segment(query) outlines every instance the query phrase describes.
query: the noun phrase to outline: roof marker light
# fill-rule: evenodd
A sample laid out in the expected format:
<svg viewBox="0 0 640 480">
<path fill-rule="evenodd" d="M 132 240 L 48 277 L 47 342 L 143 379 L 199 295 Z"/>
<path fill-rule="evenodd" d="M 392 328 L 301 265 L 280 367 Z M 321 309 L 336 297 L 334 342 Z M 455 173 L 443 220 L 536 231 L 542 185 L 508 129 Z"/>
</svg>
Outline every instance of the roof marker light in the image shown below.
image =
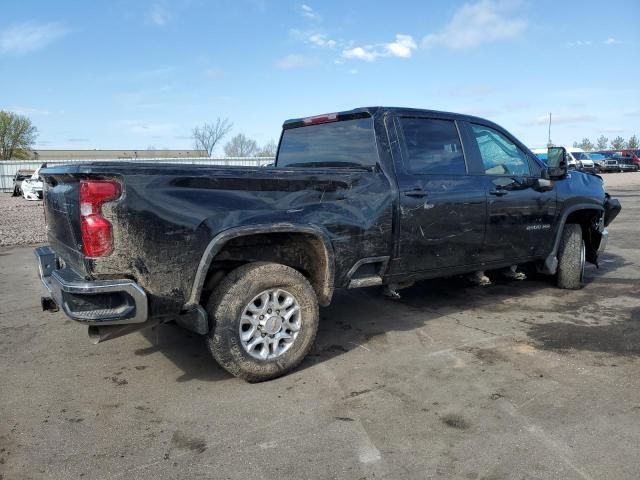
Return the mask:
<svg viewBox="0 0 640 480">
<path fill-rule="evenodd" d="M 338 120 L 338 113 L 331 113 L 329 114 L 325 114 L 309 117 L 303 119 L 303 123 L 306 125 L 310 125 L 334 122 Z"/>
</svg>

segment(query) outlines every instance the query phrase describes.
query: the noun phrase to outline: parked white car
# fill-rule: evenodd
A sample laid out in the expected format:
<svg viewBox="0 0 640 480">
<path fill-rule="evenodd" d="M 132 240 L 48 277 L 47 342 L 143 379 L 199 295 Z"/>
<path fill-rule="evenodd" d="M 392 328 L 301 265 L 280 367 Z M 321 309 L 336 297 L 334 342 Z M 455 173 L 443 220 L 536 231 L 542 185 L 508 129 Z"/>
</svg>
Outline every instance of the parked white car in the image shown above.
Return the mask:
<svg viewBox="0 0 640 480">
<path fill-rule="evenodd" d="M 21 188 L 23 197 L 28 200 L 41 200 L 43 197 L 43 183 L 41 178 L 39 175 L 39 167 L 31 177 L 22 181 Z"/>
<path fill-rule="evenodd" d="M 582 148 L 572 147 L 570 148 L 566 148 L 567 151 L 567 155 L 569 159 L 569 163 L 575 162 L 576 165 L 580 165 L 579 169 L 589 171 L 595 171 L 595 165 L 588 152 L 585 152 Z"/>
</svg>

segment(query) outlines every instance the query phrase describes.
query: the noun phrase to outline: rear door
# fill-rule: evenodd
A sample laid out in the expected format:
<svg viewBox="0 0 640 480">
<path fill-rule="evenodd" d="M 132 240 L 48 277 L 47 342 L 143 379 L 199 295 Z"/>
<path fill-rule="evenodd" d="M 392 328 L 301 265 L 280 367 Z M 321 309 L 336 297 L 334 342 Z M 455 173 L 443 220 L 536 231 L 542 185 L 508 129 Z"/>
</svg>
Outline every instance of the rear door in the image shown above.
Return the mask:
<svg viewBox="0 0 640 480">
<path fill-rule="evenodd" d="M 480 165 L 483 170 L 481 176 L 487 196 L 487 211 L 488 217 L 486 234 L 482 254 L 483 261 L 490 262 L 517 261 L 545 255 L 549 250 L 552 237 L 551 232 L 556 214 L 556 189 L 545 190 L 540 187 L 537 181 L 541 177 L 542 167 L 519 143 L 505 132 L 487 125 L 476 123 L 467 123 L 469 143 L 468 154 L 477 158 L 476 164 Z"/>
<path fill-rule="evenodd" d="M 455 267 L 477 263 L 484 235 L 486 212 L 485 191 L 482 178 L 468 174 L 468 169 L 457 123 L 452 117 L 426 116 L 400 116 L 395 118 L 395 126 L 401 146 L 402 162 L 396 162 L 396 173 L 399 191 L 400 219 L 399 260 L 396 264 L 396 273 L 414 272 Z"/>
</svg>

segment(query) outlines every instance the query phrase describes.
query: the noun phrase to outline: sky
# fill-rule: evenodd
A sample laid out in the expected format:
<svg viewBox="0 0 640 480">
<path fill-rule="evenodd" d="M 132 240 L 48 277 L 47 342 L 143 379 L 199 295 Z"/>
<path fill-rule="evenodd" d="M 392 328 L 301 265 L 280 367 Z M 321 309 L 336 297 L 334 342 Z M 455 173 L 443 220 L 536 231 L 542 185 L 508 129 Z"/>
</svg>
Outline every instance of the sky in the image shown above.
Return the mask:
<svg viewBox="0 0 640 480">
<path fill-rule="evenodd" d="M 278 139 L 283 120 L 366 106 L 380 105 L 423 108 L 475 114 L 500 124 L 532 148 L 546 145 L 548 114 L 552 112 L 552 142 L 567 145 L 584 138 L 640 135 L 640 1 L 475 0 L 463 1 L 286 0 L 52 1 L 3 1 L 0 30 L 0 108 L 28 115 L 39 130 L 36 148 L 104 149 L 193 148 L 192 128 L 220 117 L 230 119 L 234 125 L 232 134 L 243 133 L 263 144 Z"/>
</svg>

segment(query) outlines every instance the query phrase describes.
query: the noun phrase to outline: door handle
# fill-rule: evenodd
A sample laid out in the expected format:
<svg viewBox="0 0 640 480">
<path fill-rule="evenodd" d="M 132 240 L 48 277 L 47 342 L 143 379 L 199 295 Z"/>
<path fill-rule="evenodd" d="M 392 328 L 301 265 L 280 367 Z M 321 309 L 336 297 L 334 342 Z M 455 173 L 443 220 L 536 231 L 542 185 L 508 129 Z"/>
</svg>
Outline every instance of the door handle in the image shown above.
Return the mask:
<svg viewBox="0 0 640 480">
<path fill-rule="evenodd" d="M 506 195 L 508 193 L 506 190 L 500 189 L 496 189 L 489 192 L 491 195 L 500 196 L 498 197 Z"/>
<path fill-rule="evenodd" d="M 418 188 L 416 188 L 416 189 L 404 191 L 402 192 L 405 196 L 417 198 L 422 198 L 428 196 L 428 192 Z"/>
</svg>

